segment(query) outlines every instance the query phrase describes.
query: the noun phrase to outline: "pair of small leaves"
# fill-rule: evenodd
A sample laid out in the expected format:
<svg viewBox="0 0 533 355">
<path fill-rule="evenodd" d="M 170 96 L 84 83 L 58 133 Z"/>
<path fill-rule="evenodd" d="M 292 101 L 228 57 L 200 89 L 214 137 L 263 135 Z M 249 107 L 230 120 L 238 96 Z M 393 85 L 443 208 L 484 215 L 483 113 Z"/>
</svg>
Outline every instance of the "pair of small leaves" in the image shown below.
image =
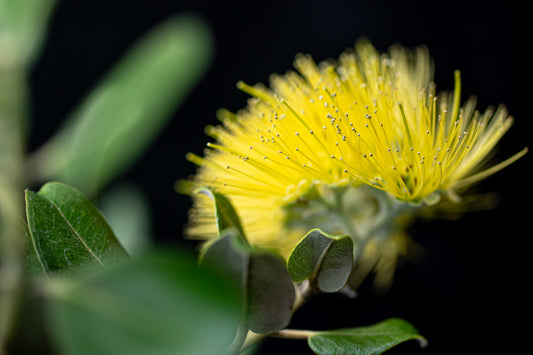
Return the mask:
<svg viewBox="0 0 533 355">
<path fill-rule="evenodd" d="M 245 317 L 244 322 L 246 327 L 253 332 L 263 334 L 279 330 L 287 326 L 291 318 L 293 305 L 295 298 L 295 291 L 282 259 L 268 250 L 249 246 L 235 230 L 230 229 L 225 231 L 221 237 L 209 245 L 203 252 L 201 259 L 202 265 L 225 271 L 241 291 Z"/>
<path fill-rule="evenodd" d="M 208 244 L 203 252 L 202 261 L 226 270 L 242 288 L 249 329 L 257 333 L 267 333 L 279 330 L 288 325 L 293 311 L 295 292 L 291 281 L 298 282 L 308 280 L 322 292 L 335 292 L 344 287 L 352 269 L 354 250 L 352 239 L 348 236 L 331 236 L 317 229 L 311 231 L 296 245 L 285 266 L 280 258 L 271 251 L 250 246 L 246 239 L 239 218 L 230 201 L 223 195 L 207 188 L 200 188 L 196 192 L 210 198 L 214 204 L 216 221 L 221 238 Z"/>
<path fill-rule="evenodd" d="M 296 282 L 301 282 L 307 279 L 322 292 L 336 292 L 344 287 L 352 270 L 354 259 L 354 246 L 352 238 L 348 235 L 334 236 L 323 232 L 319 229 L 313 229 L 306 234 L 302 239 L 294 248 L 289 257 L 287 264 L 289 273 L 292 279 Z"/>
<path fill-rule="evenodd" d="M 253 332 L 263 334 L 272 332 L 282 329 L 288 325 L 292 315 L 295 296 L 295 290 L 283 261 L 279 256 L 269 250 L 253 247 L 247 242 L 239 217 L 228 198 L 221 194 L 207 188 L 198 188 L 195 193 L 204 195 L 211 199 L 215 207 L 215 217 L 220 237 L 204 247 L 200 258 L 201 264 L 223 270 L 233 279 L 235 284 L 241 289 L 245 318 L 243 322 L 245 327 Z"/>
<path fill-rule="evenodd" d="M 38 193 L 26 190 L 26 208 L 30 240 L 28 254 L 28 270 L 32 273 L 45 273 L 49 274 L 58 271 L 80 272 L 90 265 L 107 266 L 127 256 L 127 255 L 104 218 L 93 204 L 79 191 L 62 183 L 52 182 L 44 185 Z"/>
<path fill-rule="evenodd" d="M 313 229 L 295 246 L 288 259 L 287 266 L 291 279 L 296 282 L 301 282 L 308 279 L 323 292 L 336 292 L 345 286 L 354 263 L 354 246 L 352 238 L 348 235 L 336 236 L 325 233 L 318 229 Z M 221 194 L 206 188 L 199 188 L 196 193 L 207 195 L 214 203 L 216 221 L 219 233 L 229 228 L 233 228 L 245 239 L 243 229 L 237 214 L 228 198 Z"/>
</svg>

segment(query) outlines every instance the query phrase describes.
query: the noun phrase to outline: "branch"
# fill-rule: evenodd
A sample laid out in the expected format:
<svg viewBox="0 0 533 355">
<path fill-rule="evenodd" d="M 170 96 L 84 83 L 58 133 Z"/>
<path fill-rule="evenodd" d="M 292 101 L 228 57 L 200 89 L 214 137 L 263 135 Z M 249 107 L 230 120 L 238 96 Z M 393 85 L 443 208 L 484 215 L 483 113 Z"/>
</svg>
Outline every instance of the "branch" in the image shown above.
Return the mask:
<svg viewBox="0 0 533 355">
<path fill-rule="evenodd" d="M 307 339 L 311 336 L 320 333 L 316 331 L 306 330 L 284 329 L 277 332 L 268 335 L 270 336 L 279 338 L 296 339 Z"/>
</svg>

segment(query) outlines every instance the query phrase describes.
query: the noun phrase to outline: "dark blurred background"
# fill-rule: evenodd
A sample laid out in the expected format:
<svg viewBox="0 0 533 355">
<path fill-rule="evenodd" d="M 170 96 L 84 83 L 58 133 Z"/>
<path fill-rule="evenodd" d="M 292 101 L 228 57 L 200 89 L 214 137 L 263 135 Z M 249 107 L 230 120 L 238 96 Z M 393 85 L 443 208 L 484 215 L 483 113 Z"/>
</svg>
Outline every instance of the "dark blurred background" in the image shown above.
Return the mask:
<svg viewBox="0 0 533 355">
<path fill-rule="evenodd" d="M 531 144 L 531 106 L 529 54 L 531 26 L 525 2 L 499 1 L 321 1 L 216 1 L 198 0 L 191 2 L 172 0 L 94 0 L 60 2 L 53 17 L 48 40 L 31 76 L 34 121 L 31 129 L 30 150 L 42 144 L 133 42 L 151 28 L 175 13 L 190 12 L 200 15 L 209 25 L 214 37 L 215 55 L 207 75 L 191 93 L 161 136 L 132 168 L 114 184 L 126 182 L 139 186 L 147 194 L 152 214 L 153 239 L 158 243 L 181 245 L 191 248 L 196 244 L 181 238 L 191 200 L 173 191 L 175 181 L 193 174 L 196 168 L 183 157 L 190 151 L 201 154 L 209 138 L 202 133 L 204 125 L 216 123 L 215 111 L 223 106 L 235 112 L 246 105 L 247 96 L 236 89 L 235 84 L 239 79 L 251 84 L 259 82 L 267 83 L 270 73 L 283 73 L 290 69 L 296 52 L 310 53 L 318 61 L 337 56 L 362 36 L 367 36 L 380 51 L 395 43 L 407 46 L 427 45 L 436 64 L 435 79 L 439 90 L 453 89 L 453 70 L 462 70 L 463 96 L 477 95 L 479 109 L 504 103 L 515 118 L 515 124 L 504 138 L 496 157 L 502 160 Z M 482 191 L 498 191 L 502 201 L 497 209 L 469 214 L 459 221 L 417 222 L 411 229 L 411 236 L 426 249 L 426 259 L 416 264 L 406 263 L 398 270 L 392 289 L 384 295 L 375 295 L 369 281 L 361 286 L 358 298 L 351 300 L 338 295 L 318 296 L 296 314 L 291 328 L 326 329 L 372 324 L 389 317 L 401 317 L 413 323 L 430 342 L 426 350 L 409 343 L 392 350 L 391 354 L 443 354 L 524 353 L 529 340 L 525 337 L 531 307 L 529 301 L 530 265 L 529 240 L 532 232 L 528 221 L 531 211 L 530 155 L 482 183 Z M 304 354 L 311 353 L 303 341 L 268 339 L 257 354 L 283 353 Z"/>
</svg>

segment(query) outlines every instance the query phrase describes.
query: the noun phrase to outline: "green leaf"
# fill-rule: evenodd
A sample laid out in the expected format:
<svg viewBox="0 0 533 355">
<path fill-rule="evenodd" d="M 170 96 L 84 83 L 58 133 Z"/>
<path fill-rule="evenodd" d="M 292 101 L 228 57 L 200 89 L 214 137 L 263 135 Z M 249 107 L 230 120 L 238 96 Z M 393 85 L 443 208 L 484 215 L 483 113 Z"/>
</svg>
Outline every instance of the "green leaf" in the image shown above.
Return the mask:
<svg viewBox="0 0 533 355">
<path fill-rule="evenodd" d="M 245 313 L 245 303 L 244 303 L 246 284 L 246 277 L 249 258 L 249 245 L 244 243 L 244 241 L 237 231 L 233 229 L 226 229 L 219 239 L 215 239 L 203 247 L 199 256 L 200 266 L 217 270 L 225 275 L 230 283 L 239 291 L 241 307 L 243 316 L 239 324 L 238 329 L 232 344 L 231 349 L 236 350 L 240 349 L 246 337 L 248 331 L 247 316 Z"/>
<path fill-rule="evenodd" d="M 257 250 L 251 255 L 248 267 L 247 290 L 247 305 L 248 325 L 250 330 L 255 333 L 264 334 L 279 330 L 284 328 L 288 325 L 292 315 L 295 298 L 295 291 L 284 264 L 281 258 L 273 254 L 263 250 L 261 251 Z"/>
<path fill-rule="evenodd" d="M 242 239 L 235 230 L 227 229 L 219 239 L 214 240 L 202 249 L 199 259 L 201 265 L 216 269 L 226 274 L 228 278 L 240 289 L 244 296 L 244 286 L 246 270 L 248 266 L 249 258 L 249 246 L 242 243 Z"/>
<path fill-rule="evenodd" d="M 353 266 L 354 258 L 354 247 L 352 239 L 348 235 L 336 236 L 330 235 L 323 232 L 319 229 L 313 229 L 305 235 L 299 243 L 294 248 L 287 261 L 288 269 L 291 279 L 296 282 L 300 282 L 309 279 L 323 292 L 334 292 L 338 291 L 345 286 Z"/>
<path fill-rule="evenodd" d="M 50 16 L 57 0 L 0 0 L 0 39 L 0 50 L 4 64 L 7 59 L 12 65 L 23 65 L 28 67 L 37 56 L 40 49 L 43 43 L 43 39 L 48 22 Z"/>
<path fill-rule="evenodd" d="M 219 233 L 221 233 L 225 230 L 229 228 L 234 228 L 240 233 L 242 237 L 245 237 L 244 231 L 240 222 L 240 220 L 231 202 L 227 197 L 222 194 L 216 192 L 209 188 L 205 187 L 201 187 L 196 190 L 195 193 L 200 194 L 207 196 L 212 200 L 215 205 L 215 214 L 217 226 Z"/>
<path fill-rule="evenodd" d="M 34 248 L 34 246 L 31 235 L 28 230 L 26 233 L 26 244 L 24 259 L 24 274 L 32 278 L 39 278 L 43 276 L 47 270 L 45 269 L 40 261 Z"/>
<path fill-rule="evenodd" d="M 133 47 L 68 119 L 60 130 L 32 159 L 36 170 L 47 180 L 56 179 L 77 187 L 90 195 L 97 191 L 119 173 L 130 166 L 159 134 L 174 111 L 200 79 L 207 67 L 211 57 L 211 36 L 205 24 L 198 18 L 188 15 L 181 15 L 170 19 L 158 26 L 137 43 Z"/>
<path fill-rule="evenodd" d="M 141 354 L 223 354 L 233 338 L 237 324 L 241 317 L 241 308 L 237 291 L 231 287 L 224 278 L 213 270 L 199 269 L 193 256 L 179 252 L 160 252 L 130 260 L 80 282 L 62 278 L 49 285 L 49 327 L 62 354 L 92 355 Z"/>
<path fill-rule="evenodd" d="M 313 335 L 308 338 L 308 343 L 310 347 L 316 354 L 323 355 L 328 355 L 332 354 L 339 355 L 375 355 L 380 354 L 405 341 L 414 339 L 419 341 L 421 347 L 427 346 L 427 342 L 410 323 L 402 319 L 392 318 L 371 326 L 335 330 L 319 332 Z"/>
<path fill-rule="evenodd" d="M 203 252 L 201 262 L 219 270 L 224 270 L 238 286 L 242 293 L 246 327 L 256 333 L 268 333 L 279 330 L 287 326 L 291 318 L 295 299 L 295 291 L 284 264 L 280 257 L 265 249 L 251 247 L 244 243 L 239 233 L 231 229 L 227 230 L 220 238 L 209 244 Z"/>
<path fill-rule="evenodd" d="M 27 218 L 31 240 L 30 249 L 35 255 L 29 259 L 38 260 L 41 270 L 47 273 L 62 270 L 80 272 L 85 266 L 92 265 L 107 266 L 127 255 L 116 239 L 112 231 L 103 217 L 93 204 L 79 191 L 69 186 L 54 182 L 45 184 L 38 193 L 26 190 L 26 206 Z"/>
</svg>

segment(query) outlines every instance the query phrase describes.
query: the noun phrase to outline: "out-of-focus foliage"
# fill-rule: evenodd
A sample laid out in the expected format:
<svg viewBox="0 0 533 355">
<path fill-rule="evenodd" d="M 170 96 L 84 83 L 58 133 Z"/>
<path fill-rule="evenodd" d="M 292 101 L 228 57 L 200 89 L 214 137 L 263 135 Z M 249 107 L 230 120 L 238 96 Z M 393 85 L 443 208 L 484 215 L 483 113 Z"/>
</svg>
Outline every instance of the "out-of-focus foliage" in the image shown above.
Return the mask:
<svg viewBox="0 0 533 355">
<path fill-rule="evenodd" d="M 122 184 L 111 189 L 107 189 L 106 192 L 99 201 L 99 205 L 102 211 L 122 245 L 129 255 L 134 256 L 138 255 L 149 249 L 152 245 L 152 241 L 150 237 L 151 225 L 150 211 L 148 207 L 147 199 L 140 188 L 131 184 Z"/>
<path fill-rule="evenodd" d="M 0 0 L 0 47 L 2 50 L 0 57 L 0 63 L 8 60 L 15 65 L 22 68 L 29 67 L 38 55 L 43 43 L 43 39 L 45 35 L 49 17 L 57 0 Z"/>
<path fill-rule="evenodd" d="M 133 47 L 68 118 L 57 133 L 35 156 L 33 161 L 39 174 L 46 180 L 56 179 L 75 186 L 91 196 L 118 174 L 131 165 L 158 135 L 174 111 L 201 77 L 210 62 L 211 52 L 211 40 L 210 35 L 204 24 L 197 18 L 189 15 L 181 15 L 168 20 L 150 32 Z"/>
<path fill-rule="evenodd" d="M 48 304 L 49 321 L 48 325 L 52 331 L 55 342 L 63 354 L 119 354 L 123 353 L 138 354 L 218 354 L 231 343 L 240 315 L 240 299 L 237 293 L 221 275 L 212 270 L 198 269 L 195 259 L 187 254 L 176 252 L 159 252 L 137 258 L 111 268 L 105 272 L 79 280 L 56 280 L 46 288 L 50 297 Z"/>
<path fill-rule="evenodd" d="M 198 193 L 208 196 L 214 204 L 219 237 L 203 248 L 200 268 L 196 259 L 181 251 L 150 251 L 146 242 L 148 211 L 139 190 L 118 187 L 102 199 L 104 208 L 119 232 L 118 239 L 105 218 L 90 199 L 135 161 L 159 134 L 172 114 L 205 72 L 211 58 L 212 40 L 206 25 L 196 17 L 187 14 L 173 17 L 155 28 L 137 43 L 66 120 L 60 130 L 29 157 L 24 156 L 25 126 L 27 110 L 27 76 L 43 43 L 47 21 L 55 4 L 54 0 L 0 0 L 0 169 L 0 258 L 0 351 L 36 353 L 43 349 L 62 354 L 212 354 L 239 353 L 261 338 L 277 332 L 288 326 L 294 312 L 316 291 L 333 292 L 343 288 L 354 262 L 354 245 L 349 237 L 327 235 L 316 229 L 305 235 L 291 255 L 288 266 L 274 251 L 249 245 L 238 215 L 227 197 L 211 189 L 199 189 Z M 309 333 L 309 344 L 316 353 L 325 354 L 335 347 L 337 353 L 350 353 L 357 348 L 363 354 L 377 354 L 407 339 L 422 339 L 406 321 L 390 320 L 372 327 Z M 26 224 L 23 224 L 23 185 L 61 180 L 46 184 L 37 192 L 26 190 Z"/>
</svg>

